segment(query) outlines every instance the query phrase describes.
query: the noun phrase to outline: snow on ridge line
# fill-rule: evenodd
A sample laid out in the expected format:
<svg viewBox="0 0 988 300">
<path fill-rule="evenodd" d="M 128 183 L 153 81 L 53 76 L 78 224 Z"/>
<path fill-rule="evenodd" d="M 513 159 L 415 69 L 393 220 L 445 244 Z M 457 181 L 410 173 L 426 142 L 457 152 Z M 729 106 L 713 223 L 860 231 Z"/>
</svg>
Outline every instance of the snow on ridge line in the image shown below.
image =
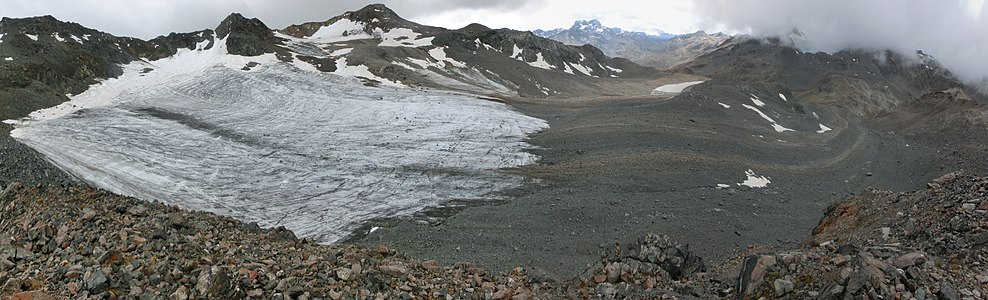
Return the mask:
<svg viewBox="0 0 988 300">
<path fill-rule="evenodd" d="M 769 177 L 756 175 L 752 169 L 749 169 L 745 172 L 746 178 L 743 182 L 737 183 L 738 186 L 747 186 L 753 188 L 762 188 L 766 187 L 771 182 Z"/>
</svg>

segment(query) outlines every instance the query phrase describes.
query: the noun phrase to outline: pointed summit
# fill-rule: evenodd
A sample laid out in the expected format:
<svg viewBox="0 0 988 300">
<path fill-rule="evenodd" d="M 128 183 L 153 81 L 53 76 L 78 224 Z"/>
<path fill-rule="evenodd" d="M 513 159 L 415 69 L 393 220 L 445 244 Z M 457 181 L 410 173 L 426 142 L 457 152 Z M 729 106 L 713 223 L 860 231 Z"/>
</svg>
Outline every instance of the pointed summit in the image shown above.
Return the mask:
<svg viewBox="0 0 988 300">
<path fill-rule="evenodd" d="M 256 56 L 268 53 L 278 53 L 280 58 L 287 54 L 287 51 L 279 46 L 283 44 L 280 39 L 275 37 L 273 31 L 257 18 L 253 18 L 249 19 L 238 13 L 232 13 L 219 24 L 215 31 L 218 39 L 226 39 L 228 53 L 233 54 L 247 56 Z"/>
<path fill-rule="evenodd" d="M 600 20 L 593 19 L 589 20 L 578 20 L 574 22 L 570 29 L 572 30 L 593 31 L 601 31 L 606 28 L 598 21 Z"/>
<path fill-rule="evenodd" d="M 411 29 L 419 33 L 433 35 L 445 30 L 442 28 L 421 25 L 407 20 L 401 17 L 391 9 L 382 4 L 372 4 L 364 7 L 359 10 L 346 12 L 340 15 L 321 22 L 310 22 L 288 26 L 280 32 L 296 37 L 302 38 L 311 36 L 324 27 L 330 26 L 341 21 L 352 22 L 356 24 L 365 32 L 369 34 L 378 29 L 385 32 L 395 28 L 404 28 Z"/>
<path fill-rule="evenodd" d="M 250 32 L 257 33 L 264 36 L 263 32 L 271 33 L 271 31 L 263 22 L 256 18 L 249 19 L 238 13 L 232 13 L 223 20 L 216 29 L 217 37 L 221 39 L 226 38 L 231 32 Z"/>
</svg>

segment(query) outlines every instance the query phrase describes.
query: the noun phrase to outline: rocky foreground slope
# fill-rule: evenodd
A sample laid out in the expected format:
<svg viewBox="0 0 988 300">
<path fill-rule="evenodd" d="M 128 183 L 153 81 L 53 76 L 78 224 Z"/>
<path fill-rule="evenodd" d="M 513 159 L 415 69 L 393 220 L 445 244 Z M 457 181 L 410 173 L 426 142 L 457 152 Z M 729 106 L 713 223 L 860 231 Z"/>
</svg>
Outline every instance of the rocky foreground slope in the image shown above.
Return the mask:
<svg viewBox="0 0 988 300">
<path fill-rule="evenodd" d="M 0 202 L 0 297 L 15 299 L 80 298 L 111 299 L 136 298 L 200 299 L 282 298 L 287 299 L 527 299 L 573 298 L 688 299 L 692 298 L 783 299 L 984 299 L 988 294 L 988 221 L 988 178 L 950 173 L 930 183 L 928 189 L 905 193 L 872 190 L 831 207 L 812 236 L 800 249 L 749 255 L 726 265 L 708 267 L 703 260 L 664 236 L 649 235 L 636 242 L 603 246 L 600 263 L 572 280 L 556 282 L 528 274 L 522 267 L 497 275 L 470 264 L 442 266 L 433 261 L 413 260 L 383 246 L 376 249 L 318 245 L 281 228 L 266 230 L 225 217 L 136 200 L 88 188 L 24 187 L 14 184 L 2 190 Z"/>
</svg>

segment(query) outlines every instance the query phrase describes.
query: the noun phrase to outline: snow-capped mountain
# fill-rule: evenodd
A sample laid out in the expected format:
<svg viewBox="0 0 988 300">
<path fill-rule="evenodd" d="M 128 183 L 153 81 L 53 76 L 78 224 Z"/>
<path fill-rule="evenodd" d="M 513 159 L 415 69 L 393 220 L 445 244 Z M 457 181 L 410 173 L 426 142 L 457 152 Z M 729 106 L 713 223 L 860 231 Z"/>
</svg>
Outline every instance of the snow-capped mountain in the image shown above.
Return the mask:
<svg viewBox="0 0 988 300">
<path fill-rule="evenodd" d="M 617 28 L 603 26 L 598 20 L 578 20 L 569 29 L 537 30 L 532 32 L 537 35 L 555 40 L 571 45 L 579 45 L 590 44 L 602 50 L 605 55 L 626 58 L 639 64 L 663 69 L 677 65 L 709 52 L 713 50 L 730 36 L 719 33 L 709 35 L 703 31 L 690 34 L 676 35 L 665 33 L 654 35 L 641 32 L 627 31 Z"/>
<path fill-rule="evenodd" d="M 650 34 L 642 32 L 629 31 L 625 31 L 620 28 L 603 26 L 600 20 L 592 19 L 590 20 L 577 20 L 569 29 L 560 28 L 549 30 L 534 30 L 533 33 L 540 36 L 550 38 L 562 34 L 566 34 L 575 35 L 580 34 L 588 36 L 593 35 L 612 35 L 625 36 L 631 38 L 648 39 L 652 39 L 660 41 L 667 40 L 675 37 L 677 35 L 661 32 L 657 35 Z M 575 41 L 578 37 L 573 36 Z"/>
<path fill-rule="evenodd" d="M 593 82 L 601 78 L 620 78 L 655 75 L 653 71 L 623 59 L 610 58 L 593 46 L 571 46 L 524 32 L 505 29 L 491 29 L 478 23 L 454 30 L 421 25 L 405 20 L 383 5 L 370 5 L 360 10 L 349 12 L 322 22 L 313 22 L 290 26 L 277 33 L 286 40 L 286 47 L 296 53 L 298 58 L 326 71 L 349 74 L 358 74 L 373 81 L 416 86 L 451 88 L 465 91 L 537 97 L 555 96 L 567 93 L 600 91 Z"/>
</svg>

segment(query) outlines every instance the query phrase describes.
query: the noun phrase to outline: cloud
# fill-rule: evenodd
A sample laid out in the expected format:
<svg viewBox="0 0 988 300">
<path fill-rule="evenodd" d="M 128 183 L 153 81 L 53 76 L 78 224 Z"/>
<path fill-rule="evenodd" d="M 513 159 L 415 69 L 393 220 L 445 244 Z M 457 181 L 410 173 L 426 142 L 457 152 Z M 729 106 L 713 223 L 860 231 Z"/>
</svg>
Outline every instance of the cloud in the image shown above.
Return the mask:
<svg viewBox="0 0 988 300">
<path fill-rule="evenodd" d="M 799 45 L 803 50 L 832 52 L 847 49 L 889 49 L 906 54 L 920 50 L 932 55 L 944 66 L 948 68 L 960 79 L 972 84 L 983 85 L 988 76 L 988 9 L 982 0 L 950 0 L 938 1 L 916 0 L 831 0 L 825 1 L 803 0 L 757 0 L 745 1 L 723 0 L 695 1 L 695 14 L 701 19 L 700 26 L 765 37 L 786 37 L 795 27 L 803 32 L 810 40 Z"/>
</svg>

